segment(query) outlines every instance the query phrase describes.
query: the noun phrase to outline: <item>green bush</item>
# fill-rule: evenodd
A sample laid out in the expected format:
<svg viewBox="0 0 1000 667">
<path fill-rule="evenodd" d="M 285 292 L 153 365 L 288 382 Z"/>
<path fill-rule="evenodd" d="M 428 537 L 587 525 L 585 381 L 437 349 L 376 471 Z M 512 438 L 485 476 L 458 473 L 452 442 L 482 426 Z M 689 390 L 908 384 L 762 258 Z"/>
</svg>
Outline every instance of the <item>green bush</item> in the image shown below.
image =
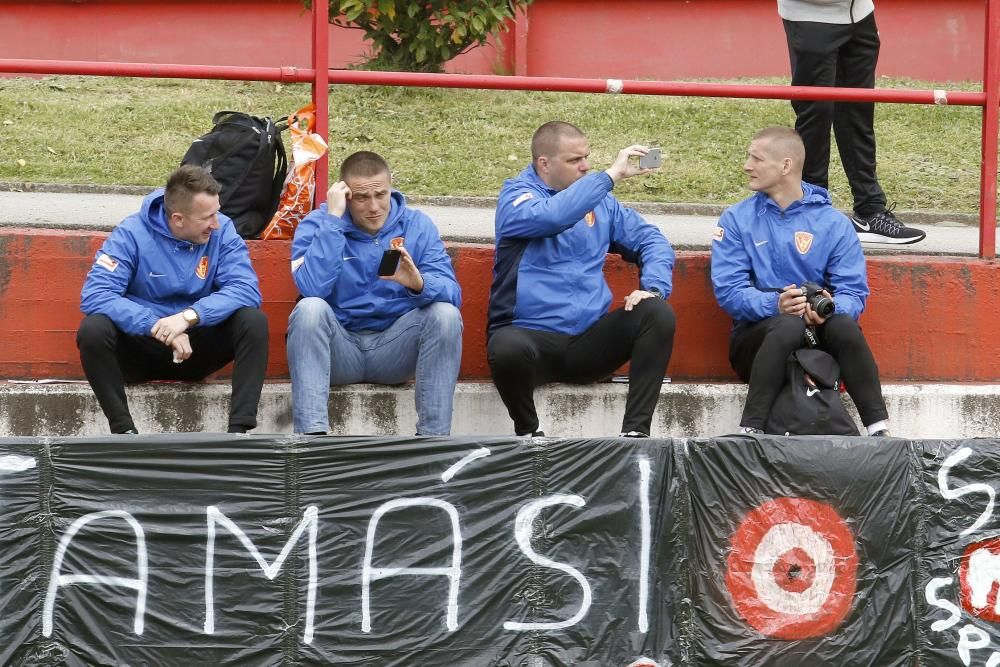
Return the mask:
<svg viewBox="0 0 1000 667">
<path fill-rule="evenodd" d="M 532 0 L 466 0 L 447 2 L 439 0 L 329 0 L 330 22 L 337 26 L 362 30 L 373 45 L 373 51 L 366 65 L 373 69 L 397 71 L 440 72 L 445 62 L 475 46 L 484 44 L 489 37 L 507 29 L 507 21 L 513 18 L 516 11 L 529 5 Z M 308 7 L 310 0 L 304 0 Z"/>
</svg>

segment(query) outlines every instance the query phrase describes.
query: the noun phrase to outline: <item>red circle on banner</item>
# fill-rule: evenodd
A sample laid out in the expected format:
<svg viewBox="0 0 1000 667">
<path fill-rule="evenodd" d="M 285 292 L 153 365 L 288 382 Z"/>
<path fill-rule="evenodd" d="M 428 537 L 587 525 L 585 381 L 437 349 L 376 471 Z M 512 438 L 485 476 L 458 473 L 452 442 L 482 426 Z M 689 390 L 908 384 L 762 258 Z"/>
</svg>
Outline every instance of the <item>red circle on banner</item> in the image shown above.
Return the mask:
<svg viewBox="0 0 1000 667">
<path fill-rule="evenodd" d="M 1000 623 L 1000 614 L 997 610 L 998 598 L 998 588 L 1000 588 L 1000 538 L 994 538 L 968 545 L 962 555 L 959 568 L 960 598 L 962 607 L 973 616 L 994 623 Z"/>
<path fill-rule="evenodd" d="M 773 574 L 775 581 L 779 587 L 792 592 L 799 593 L 809 589 L 815 578 L 816 568 L 814 559 L 803 549 L 795 547 L 782 555 L 774 565 Z"/>
<path fill-rule="evenodd" d="M 726 586 L 740 616 L 750 625 L 767 636 L 787 640 L 796 640 L 827 635 L 841 624 L 850 609 L 856 589 L 858 559 L 853 536 L 845 521 L 827 504 L 812 500 L 797 498 L 778 498 L 760 505 L 749 512 L 733 534 L 727 563 Z"/>
</svg>

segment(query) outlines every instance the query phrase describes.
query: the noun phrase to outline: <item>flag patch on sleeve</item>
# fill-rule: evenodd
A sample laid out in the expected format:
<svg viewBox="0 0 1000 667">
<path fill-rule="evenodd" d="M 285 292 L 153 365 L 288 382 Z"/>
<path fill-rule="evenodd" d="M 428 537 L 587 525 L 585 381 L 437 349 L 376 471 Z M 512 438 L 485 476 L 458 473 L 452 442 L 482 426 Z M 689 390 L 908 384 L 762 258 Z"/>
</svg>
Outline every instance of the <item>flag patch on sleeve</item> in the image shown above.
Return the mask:
<svg viewBox="0 0 1000 667">
<path fill-rule="evenodd" d="M 119 264 L 117 260 L 106 254 L 101 254 L 96 261 L 96 264 L 101 266 L 111 272 L 114 272 Z"/>
<path fill-rule="evenodd" d="M 515 199 L 515 200 L 511 206 L 516 207 L 522 203 L 533 198 L 534 195 L 530 192 L 525 192 Z"/>
<path fill-rule="evenodd" d="M 720 226 L 716 226 L 713 231 L 713 241 L 719 241 L 723 240 L 724 236 L 724 229 Z"/>
</svg>

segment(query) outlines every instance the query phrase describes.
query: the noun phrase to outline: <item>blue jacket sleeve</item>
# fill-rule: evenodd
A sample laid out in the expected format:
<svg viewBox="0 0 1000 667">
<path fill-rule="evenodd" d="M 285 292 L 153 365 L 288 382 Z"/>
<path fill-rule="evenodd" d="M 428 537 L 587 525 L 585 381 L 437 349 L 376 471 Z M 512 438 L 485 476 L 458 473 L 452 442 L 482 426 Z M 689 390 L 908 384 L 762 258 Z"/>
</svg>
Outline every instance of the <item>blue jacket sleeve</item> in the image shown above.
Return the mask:
<svg viewBox="0 0 1000 667">
<path fill-rule="evenodd" d="M 418 238 L 418 243 L 413 250 L 407 248 L 414 260 L 424 282 L 422 291 L 418 294 L 409 292 L 418 308 L 434 302 L 445 302 L 461 307 L 461 293 L 452 264 L 436 227 L 427 215 L 418 211 L 412 211 L 418 217 L 417 221 L 421 232 Z"/>
<path fill-rule="evenodd" d="M 719 221 L 722 236 L 713 239 L 711 249 L 711 275 L 714 294 L 719 304 L 730 316 L 734 321 L 759 321 L 778 314 L 778 292 L 761 291 L 753 284 L 751 258 L 744 245 L 733 209 L 725 210 Z"/>
<path fill-rule="evenodd" d="M 612 189 L 613 181 L 605 172 L 586 175 L 565 189 L 550 196 L 545 196 L 529 183 L 517 179 L 506 182 L 498 198 L 496 217 L 496 238 L 539 238 L 553 236 L 573 226 L 587 213 L 595 209 Z"/>
<path fill-rule="evenodd" d="M 213 285 L 213 292 L 195 302 L 192 307 L 198 312 L 201 326 L 213 326 L 225 320 L 241 307 L 260 308 L 262 300 L 258 284 L 258 278 L 252 265 L 246 243 L 237 233 L 233 224 L 228 221 L 220 229 L 221 234 L 218 267 Z"/>
<path fill-rule="evenodd" d="M 862 249 L 856 233 L 850 225 L 843 225 L 844 233 L 842 233 L 828 261 L 824 280 L 833 290 L 833 297 L 835 305 L 835 312 L 846 314 L 857 320 L 864 310 L 867 298 L 870 292 L 867 281 L 866 263 Z"/>
<path fill-rule="evenodd" d="M 341 218 L 329 213 L 326 204 L 322 204 L 319 208 L 309 213 L 297 226 L 293 239 L 291 268 L 294 282 L 302 296 L 327 298 L 332 292 L 341 270 L 345 242 L 344 231 L 348 223 Z"/>
<path fill-rule="evenodd" d="M 115 229 L 95 256 L 95 261 L 87 275 L 81 292 L 81 310 L 85 315 L 104 314 L 120 329 L 130 335 L 149 335 L 152 327 L 158 319 L 150 309 L 124 297 L 134 274 L 138 252 L 136 240 L 124 222 Z"/>
<path fill-rule="evenodd" d="M 675 261 L 675 253 L 669 242 L 658 227 L 645 221 L 636 211 L 623 206 L 614 199 L 609 197 L 612 213 L 611 252 L 625 251 L 623 255 L 626 259 L 637 262 L 641 270 L 640 283 L 644 290 L 656 288 L 666 299 L 672 293 L 672 271 Z"/>
</svg>

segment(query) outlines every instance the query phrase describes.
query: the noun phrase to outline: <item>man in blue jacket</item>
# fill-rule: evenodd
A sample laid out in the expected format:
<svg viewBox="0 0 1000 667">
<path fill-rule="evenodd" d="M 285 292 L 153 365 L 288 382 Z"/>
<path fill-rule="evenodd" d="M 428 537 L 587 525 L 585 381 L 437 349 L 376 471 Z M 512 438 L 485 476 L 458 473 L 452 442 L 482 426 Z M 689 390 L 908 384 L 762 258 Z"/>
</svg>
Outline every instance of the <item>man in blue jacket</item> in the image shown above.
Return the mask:
<svg viewBox="0 0 1000 667">
<path fill-rule="evenodd" d="M 146 196 L 141 209 L 118 225 L 97 253 L 82 290 L 81 310 L 86 315 L 76 336 L 83 369 L 114 434 L 138 432 L 127 405 L 125 383 L 156 379 L 189 381 L 202 379 L 235 359 L 228 432 L 243 432 L 255 428 L 258 404 L 267 363 L 268 327 L 266 316 L 260 311 L 261 295 L 245 242 L 237 234 L 231 219 L 219 213 L 219 185 L 205 169 L 187 164 L 172 172 L 165 187 Z"/>
<path fill-rule="evenodd" d="M 453 397 L 461 360 L 463 323 L 460 313 L 461 297 L 455 274 L 436 227 L 424 213 L 407 207 L 403 194 L 392 189 L 389 165 L 379 154 L 363 151 L 347 157 L 340 168 L 340 180 L 329 188 L 327 203 L 311 213 L 297 226 L 292 247 L 292 276 L 302 296 L 289 318 L 287 349 L 292 384 L 294 432 L 318 435 L 329 431 L 328 402 L 330 386 L 366 382 L 395 385 L 415 378 L 416 434 L 421 435 L 448 435 L 451 429 Z M 399 263 L 390 275 L 378 275 L 385 250 L 399 249 Z"/>
<path fill-rule="evenodd" d="M 502 186 L 496 212 L 496 252 L 489 308 L 488 358 L 494 383 L 512 418 L 516 435 L 541 435 L 533 397 L 534 388 L 548 382 L 590 383 L 604 378 L 630 360 L 629 387 L 621 434 L 628 437 L 647 437 L 671 353 L 675 324 L 673 309 L 664 301 L 671 293 L 674 252 L 661 231 L 618 202 L 610 192 L 618 181 L 651 171 L 637 166 L 631 159 L 647 154 L 648 148 L 636 145 L 623 149 L 608 170 L 588 175 L 590 147 L 582 130 L 568 123 L 553 120 L 537 129 L 531 142 L 532 164 Z M 608 313 L 612 298 L 602 270 L 609 251 L 640 265 L 640 287 L 627 296 L 622 307 Z"/>
<path fill-rule="evenodd" d="M 807 326 L 820 347 L 838 360 L 844 381 L 870 436 L 888 436 L 887 415 L 876 363 L 857 322 L 869 294 L 865 261 L 856 232 L 848 218 L 833 208 L 827 190 L 801 181 L 805 150 L 797 131 L 784 127 L 768 127 L 755 134 L 744 167 L 753 196 L 725 210 L 714 233 L 711 257 L 712 284 L 719 304 L 733 319 L 729 356 L 732 367 L 749 386 L 741 422 L 743 432 L 762 434 L 772 405 L 785 382 L 786 360 L 793 351 L 806 345 Z M 832 288 L 835 311 L 825 318 L 816 314 L 801 290 L 805 281 Z"/>
</svg>

